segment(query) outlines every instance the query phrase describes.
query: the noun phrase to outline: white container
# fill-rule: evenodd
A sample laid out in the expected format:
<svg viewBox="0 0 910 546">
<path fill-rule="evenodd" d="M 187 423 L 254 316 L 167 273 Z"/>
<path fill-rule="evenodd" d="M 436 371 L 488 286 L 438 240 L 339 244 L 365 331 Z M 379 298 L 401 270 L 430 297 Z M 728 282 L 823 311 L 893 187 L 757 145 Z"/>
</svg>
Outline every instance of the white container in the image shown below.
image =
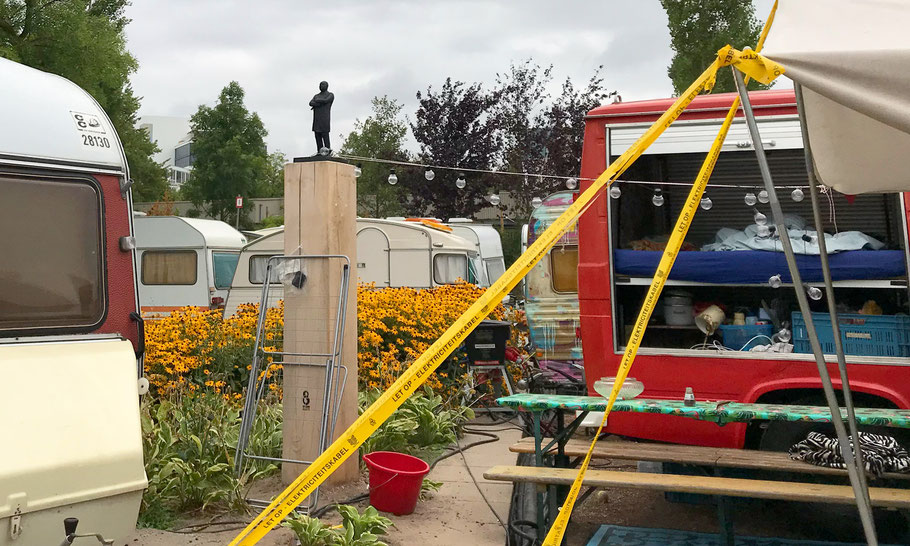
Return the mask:
<svg viewBox="0 0 910 546">
<path fill-rule="evenodd" d="M 694 324 L 694 317 L 692 299 L 689 295 L 675 294 L 671 295 L 669 294 L 663 298 L 664 308 L 664 316 L 665 324 L 673 326 L 686 326 Z"/>
</svg>

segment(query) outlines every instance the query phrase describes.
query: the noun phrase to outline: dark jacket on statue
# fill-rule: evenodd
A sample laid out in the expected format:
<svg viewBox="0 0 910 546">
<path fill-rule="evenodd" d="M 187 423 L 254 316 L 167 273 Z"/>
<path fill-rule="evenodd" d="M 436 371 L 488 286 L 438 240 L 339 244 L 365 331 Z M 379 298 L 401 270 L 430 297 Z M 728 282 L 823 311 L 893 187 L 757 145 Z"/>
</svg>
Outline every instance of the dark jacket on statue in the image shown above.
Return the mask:
<svg viewBox="0 0 910 546">
<path fill-rule="evenodd" d="M 316 94 L 309 104 L 313 109 L 313 122 L 312 131 L 322 133 L 326 133 L 330 132 L 330 117 L 331 107 L 334 100 L 334 94 L 327 91 Z"/>
</svg>

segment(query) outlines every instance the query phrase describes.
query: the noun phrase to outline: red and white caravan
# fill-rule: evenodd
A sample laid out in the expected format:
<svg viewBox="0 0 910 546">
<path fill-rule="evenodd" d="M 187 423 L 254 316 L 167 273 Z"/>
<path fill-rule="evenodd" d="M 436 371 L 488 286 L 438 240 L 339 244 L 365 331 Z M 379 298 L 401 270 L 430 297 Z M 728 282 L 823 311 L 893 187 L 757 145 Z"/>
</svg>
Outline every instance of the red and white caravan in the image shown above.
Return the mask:
<svg viewBox="0 0 910 546">
<path fill-rule="evenodd" d="M 99 533 L 107 539 L 123 539 L 134 530 L 146 477 L 144 472 L 139 414 L 142 326 L 138 313 L 128 168 L 119 138 L 106 114 L 89 94 L 65 79 L 0 58 L 0 199 L 3 209 L 0 220 L 0 360 L 0 413 L 4 420 L 4 440 L 0 446 L 0 545 L 44 546 L 64 541 L 64 518 L 79 518 L 77 533 Z"/>
</svg>

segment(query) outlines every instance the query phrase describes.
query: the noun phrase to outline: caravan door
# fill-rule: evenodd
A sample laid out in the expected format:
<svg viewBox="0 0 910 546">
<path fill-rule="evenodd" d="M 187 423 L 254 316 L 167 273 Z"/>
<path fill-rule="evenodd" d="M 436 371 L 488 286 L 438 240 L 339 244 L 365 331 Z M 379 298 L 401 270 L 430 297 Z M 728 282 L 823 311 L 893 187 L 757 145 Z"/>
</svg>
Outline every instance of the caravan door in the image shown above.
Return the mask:
<svg viewBox="0 0 910 546">
<path fill-rule="evenodd" d="M 367 283 L 374 282 L 377 288 L 390 287 L 390 245 L 388 237 L 382 230 L 372 227 L 368 227 L 361 230 L 357 235 L 357 274 L 360 282 Z"/>
</svg>

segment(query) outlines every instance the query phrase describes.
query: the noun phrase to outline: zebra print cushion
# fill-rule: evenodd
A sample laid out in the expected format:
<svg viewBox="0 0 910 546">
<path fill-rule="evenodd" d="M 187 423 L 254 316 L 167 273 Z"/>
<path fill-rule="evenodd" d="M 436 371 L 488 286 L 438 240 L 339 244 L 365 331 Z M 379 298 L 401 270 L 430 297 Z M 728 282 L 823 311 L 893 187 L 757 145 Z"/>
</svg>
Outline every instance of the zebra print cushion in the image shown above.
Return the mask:
<svg viewBox="0 0 910 546">
<path fill-rule="evenodd" d="M 877 477 L 886 472 L 910 472 L 910 455 L 892 436 L 859 432 L 860 443 L 864 465 L 867 471 Z M 846 467 L 840 448 L 838 440 L 817 432 L 810 432 L 806 439 L 792 446 L 789 451 L 790 458 L 819 466 L 845 469 Z M 854 441 L 850 437 L 851 447 Z"/>
</svg>

